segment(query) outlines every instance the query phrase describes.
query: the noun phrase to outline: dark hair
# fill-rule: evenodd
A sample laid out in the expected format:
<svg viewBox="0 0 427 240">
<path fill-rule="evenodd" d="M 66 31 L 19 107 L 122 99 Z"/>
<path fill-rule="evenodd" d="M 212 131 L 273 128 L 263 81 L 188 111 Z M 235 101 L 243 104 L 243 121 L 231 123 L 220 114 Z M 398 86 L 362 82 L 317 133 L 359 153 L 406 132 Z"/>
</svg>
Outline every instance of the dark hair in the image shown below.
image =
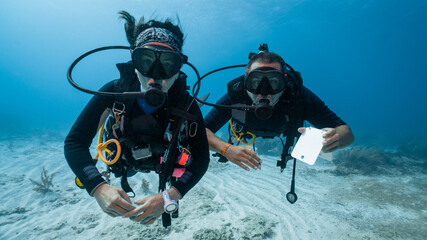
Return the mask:
<svg viewBox="0 0 427 240">
<path fill-rule="evenodd" d="M 134 47 L 136 39 L 141 32 L 149 28 L 154 27 L 163 28 L 168 30 L 174 34 L 183 45 L 184 35 L 182 32 L 178 16 L 177 19 L 178 23 L 174 24 L 170 18 L 167 18 L 164 22 L 160 21 L 154 20 L 145 21 L 144 17 L 141 17 L 138 23 L 136 24 L 135 18 L 130 14 L 126 11 L 123 10 L 119 12 L 120 18 L 124 19 L 126 22 L 124 25 L 127 39 L 132 48 Z"/>
<path fill-rule="evenodd" d="M 265 63 L 273 63 L 277 62 L 280 63 L 283 72 L 286 68 L 286 64 L 283 58 L 277 54 L 272 52 L 261 52 L 259 53 L 254 55 L 250 60 L 246 66 L 245 70 L 246 70 L 247 73 L 253 64 L 256 62 Z"/>
</svg>

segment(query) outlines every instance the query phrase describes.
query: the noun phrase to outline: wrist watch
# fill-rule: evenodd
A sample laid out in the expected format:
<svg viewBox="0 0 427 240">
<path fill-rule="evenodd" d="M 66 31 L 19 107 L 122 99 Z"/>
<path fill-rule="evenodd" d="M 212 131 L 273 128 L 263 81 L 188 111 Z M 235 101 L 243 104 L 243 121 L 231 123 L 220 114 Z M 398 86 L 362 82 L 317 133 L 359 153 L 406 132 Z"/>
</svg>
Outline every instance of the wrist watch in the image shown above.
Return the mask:
<svg viewBox="0 0 427 240">
<path fill-rule="evenodd" d="M 178 205 L 177 201 L 171 199 L 169 195 L 168 190 L 164 190 L 162 193 L 162 195 L 164 202 L 164 211 L 169 214 L 173 213 L 174 212 L 178 209 Z"/>
</svg>

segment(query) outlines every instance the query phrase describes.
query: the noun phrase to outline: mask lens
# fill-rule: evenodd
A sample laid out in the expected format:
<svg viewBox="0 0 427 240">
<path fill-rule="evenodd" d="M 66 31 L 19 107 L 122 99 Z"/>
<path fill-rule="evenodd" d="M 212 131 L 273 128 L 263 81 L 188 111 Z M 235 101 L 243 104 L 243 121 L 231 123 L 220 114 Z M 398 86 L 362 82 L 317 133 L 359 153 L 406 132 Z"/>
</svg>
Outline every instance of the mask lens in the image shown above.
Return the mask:
<svg viewBox="0 0 427 240">
<path fill-rule="evenodd" d="M 135 66 L 139 72 L 145 76 L 150 77 L 157 79 L 165 79 L 169 78 L 178 73 L 183 63 L 181 55 L 175 52 L 166 50 L 166 51 L 143 47 L 134 50 L 132 54 L 132 59 Z"/>
<path fill-rule="evenodd" d="M 138 48 L 140 49 L 136 49 L 132 55 L 134 64 L 138 70 L 139 72 L 140 70 L 141 74 L 145 75 L 149 72 L 156 60 L 156 54 L 153 50 L 142 48 Z"/>
<path fill-rule="evenodd" d="M 262 77 L 260 74 L 256 73 L 249 75 L 246 81 L 246 86 L 247 90 L 253 93 L 255 93 L 257 88 L 258 88 L 259 84 L 261 83 Z"/>
<path fill-rule="evenodd" d="M 269 88 L 271 92 L 268 93 L 271 94 L 275 94 L 279 92 L 284 90 L 285 86 L 285 79 L 282 72 L 281 72 L 277 70 L 266 71 L 258 70 L 253 70 L 246 78 L 245 85 L 247 90 L 252 93 L 257 94 L 261 94 L 257 91 L 264 88 L 260 87 L 260 84 L 266 84 L 266 80 L 268 82 L 270 86 Z"/>
<path fill-rule="evenodd" d="M 269 81 L 272 88 L 275 93 L 279 92 L 277 91 L 282 91 L 284 88 L 284 78 L 282 73 L 280 72 L 272 72 L 268 74 L 267 73 L 266 77 Z"/>
<path fill-rule="evenodd" d="M 170 76 L 174 75 L 179 72 L 179 71 L 182 66 L 182 59 L 180 55 L 174 52 L 162 52 L 160 56 L 160 62 L 166 74 L 166 75 Z"/>
</svg>

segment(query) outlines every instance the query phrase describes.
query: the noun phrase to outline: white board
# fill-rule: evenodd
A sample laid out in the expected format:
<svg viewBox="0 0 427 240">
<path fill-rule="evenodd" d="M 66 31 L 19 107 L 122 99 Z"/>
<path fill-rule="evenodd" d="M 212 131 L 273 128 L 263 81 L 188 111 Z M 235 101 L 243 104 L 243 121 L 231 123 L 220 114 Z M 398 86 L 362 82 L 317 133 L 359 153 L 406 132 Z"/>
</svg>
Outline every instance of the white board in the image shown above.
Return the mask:
<svg viewBox="0 0 427 240">
<path fill-rule="evenodd" d="M 295 146 L 291 154 L 291 156 L 297 159 L 310 165 L 314 164 L 323 146 L 322 142 L 324 141 L 323 135 L 326 131 L 318 129 L 311 127 L 307 127 L 305 131 L 300 137 Z"/>
</svg>

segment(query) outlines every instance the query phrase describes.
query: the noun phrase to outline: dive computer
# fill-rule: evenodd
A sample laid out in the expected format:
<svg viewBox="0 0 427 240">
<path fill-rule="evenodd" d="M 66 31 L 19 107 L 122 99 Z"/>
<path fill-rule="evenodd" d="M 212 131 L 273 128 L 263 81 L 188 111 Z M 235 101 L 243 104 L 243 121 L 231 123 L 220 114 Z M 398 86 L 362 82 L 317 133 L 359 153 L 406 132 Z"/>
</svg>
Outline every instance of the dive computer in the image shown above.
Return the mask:
<svg viewBox="0 0 427 240">
<path fill-rule="evenodd" d="M 169 195 L 168 190 L 166 190 L 162 192 L 162 196 L 164 201 L 164 211 L 169 214 L 173 213 L 174 212 L 178 209 L 178 205 L 177 201 L 171 199 Z"/>
</svg>

